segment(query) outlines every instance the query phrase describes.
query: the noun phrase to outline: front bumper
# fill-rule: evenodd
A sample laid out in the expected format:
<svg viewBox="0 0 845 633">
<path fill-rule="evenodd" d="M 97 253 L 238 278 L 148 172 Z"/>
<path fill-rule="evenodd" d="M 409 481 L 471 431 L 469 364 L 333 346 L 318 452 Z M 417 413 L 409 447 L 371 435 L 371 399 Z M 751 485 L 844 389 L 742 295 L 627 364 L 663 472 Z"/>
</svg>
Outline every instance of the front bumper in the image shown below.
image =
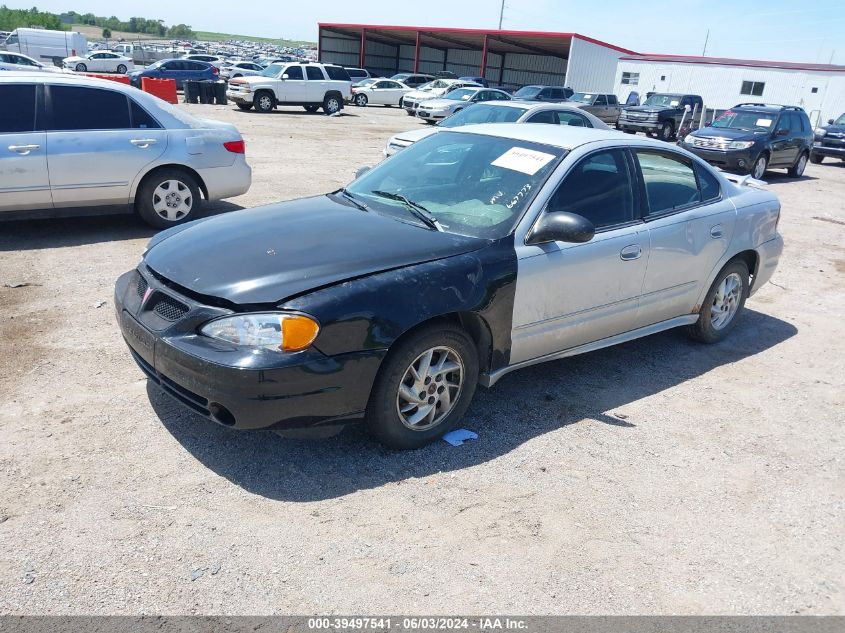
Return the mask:
<svg viewBox="0 0 845 633">
<path fill-rule="evenodd" d="M 845 159 L 845 145 L 839 146 L 834 146 L 824 145 L 820 142 L 814 142 L 811 152 L 818 156 L 840 158 Z"/>
<path fill-rule="evenodd" d="M 783 250 L 784 244 L 782 236 L 778 233 L 775 238 L 765 242 L 756 249 L 759 257 L 759 262 L 758 266 L 749 295 L 752 295 L 769 281 L 772 277 L 777 267 Z"/>
<path fill-rule="evenodd" d="M 446 118 L 452 114 L 452 112 L 448 110 L 426 110 L 424 105 L 420 105 L 416 111 L 416 115 L 421 118 L 429 120 L 441 120 Z"/>
<path fill-rule="evenodd" d="M 720 150 L 706 149 L 693 146 L 683 142 L 682 147 L 688 151 L 698 156 L 710 164 L 730 172 L 748 172 L 753 165 L 757 157 L 755 148 L 751 148 L 743 150 Z"/>
<path fill-rule="evenodd" d="M 227 90 L 226 93 L 227 99 L 228 99 L 237 103 L 246 104 L 246 103 L 253 104 L 254 93 L 250 92 L 248 93 L 237 91 Z"/>
<path fill-rule="evenodd" d="M 119 326 L 133 358 L 144 373 L 170 396 L 197 413 L 224 426 L 240 429 L 288 429 L 341 424 L 362 420 L 374 379 L 387 350 L 373 350 L 328 357 L 313 348 L 291 355 L 240 347 L 199 335 L 197 330 L 206 322 L 231 311 L 198 303 L 166 286 L 142 264 L 139 268 L 121 276 L 115 286 L 115 305 Z M 172 311 L 156 309 L 161 302 L 181 304 L 184 313 L 175 322 L 164 319 L 159 312 L 174 316 Z"/>
<path fill-rule="evenodd" d="M 662 125 L 662 122 L 657 120 L 653 121 L 635 120 L 624 119 L 620 117 L 617 121 L 617 127 L 621 129 L 629 129 L 637 131 L 654 132 L 658 131 Z"/>
</svg>

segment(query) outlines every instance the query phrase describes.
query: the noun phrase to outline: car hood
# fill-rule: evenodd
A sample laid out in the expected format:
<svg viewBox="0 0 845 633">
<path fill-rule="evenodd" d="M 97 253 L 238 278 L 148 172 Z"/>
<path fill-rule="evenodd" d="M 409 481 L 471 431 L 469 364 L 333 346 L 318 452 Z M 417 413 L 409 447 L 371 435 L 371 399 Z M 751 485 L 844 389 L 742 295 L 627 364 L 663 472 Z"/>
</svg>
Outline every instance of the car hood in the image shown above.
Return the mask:
<svg viewBox="0 0 845 633">
<path fill-rule="evenodd" d="M 704 127 L 696 131 L 694 136 L 701 136 L 725 138 L 731 140 L 755 140 L 759 138 L 767 136 L 768 132 L 764 131 L 759 131 L 745 130 L 726 128 Z"/>
<path fill-rule="evenodd" d="M 68 57 L 63 59 L 63 62 L 73 63 L 80 62 L 84 62 L 91 61 L 87 58 L 78 56 L 71 56 L 73 57 Z"/>
<path fill-rule="evenodd" d="M 681 107 L 657 106 L 625 106 L 624 110 L 628 112 L 645 113 L 657 113 L 665 111 L 670 111 L 679 110 Z"/>
<path fill-rule="evenodd" d="M 405 94 L 406 97 L 417 99 L 431 99 L 439 96 L 444 93 L 444 89 L 434 89 L 425 91 L 419 90 L 414 90 Z"/>
<path fill-rule="evenodd" d="M 326 195 L 265 206 L 204 219 L 165 231 L 153 238 L 145 255 L 145 265 L 164 278 L 195 293 L 221 299 L 239 305 L 274 304 L 304 292 L 350 279 L 400 267 L 431 261 L 476 250 L 487 244 L 487 240 L 431 230 L 340 203 Z"/>
<path fill-rule="evenodd" d="M 838 135 L 845 134 L 845 125 L 827 125 L 822 127 L 825 130 L 825 134 L 834 134 Z"/>
<path fill-rule="evenodd" d="M 433 108 L 447 108 L 459 105 L 467 105 L 470 103 L 467 101 L 457 101 L 453 99 L 437 98 L 428 99 L 426 104 L 426 108 L 432 109 Z"/>
<path fill-rule="evenodd" d="M 393 136 L 396 140 L 414 143 L 427 137 L 437 132 L 439 128 L 433 127 L 427 127 L 425 128 L 417 129 L 402 133 L 397 134 Z"/>
</svg>

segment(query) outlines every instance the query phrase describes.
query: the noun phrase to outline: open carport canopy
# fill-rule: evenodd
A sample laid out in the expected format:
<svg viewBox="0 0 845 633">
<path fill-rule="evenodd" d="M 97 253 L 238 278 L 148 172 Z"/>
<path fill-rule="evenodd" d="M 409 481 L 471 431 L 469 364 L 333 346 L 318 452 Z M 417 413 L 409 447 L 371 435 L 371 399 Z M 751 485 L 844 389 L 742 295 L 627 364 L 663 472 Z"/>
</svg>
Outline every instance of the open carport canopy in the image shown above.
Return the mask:
<svg viewBox="0 0 845 633">
<path fill-rule="evenodd" d="M 530 56 L 545 59 L 545 63 L 538 60 L 527 66 L 523 63 L 512 69 L 530 71 L 549 75 L 548 80 L 559 74 L 561 81 L 565 76 L 567 63 L 570 59 L 574 39 L 580 39 L 625 54 L 636 53 L 575 33 L 493 30 L 328 23 L 320 23 L 320 59 L 348 66 L 360 66 L 386 74 L 390 72 L 429 72 L 459 68 L 457 74 L 485 76 L 494 81 L 510 66 L 506 61 L 507 57 Z M 425 51 L 442 51 L 442 57 L 427 55 Z"/>
</svg>

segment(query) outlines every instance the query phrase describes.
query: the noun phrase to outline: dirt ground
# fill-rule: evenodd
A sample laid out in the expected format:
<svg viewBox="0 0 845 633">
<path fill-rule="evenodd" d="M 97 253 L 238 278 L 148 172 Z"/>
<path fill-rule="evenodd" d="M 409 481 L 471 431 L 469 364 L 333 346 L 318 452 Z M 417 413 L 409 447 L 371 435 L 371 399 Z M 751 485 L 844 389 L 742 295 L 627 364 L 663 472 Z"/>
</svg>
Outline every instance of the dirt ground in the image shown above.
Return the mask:
<svg viewBox="0 0 845 633">
<path fill-rule="evenodd" d="M 512 373 L 490 391 L 480 390 L 463 424 L 480 435 L 479 441 L 455 448 L 442 441 L 410 454 L 386 451 L 354 427 L 329 440 L 297 441 L 221 428 L 180 407 L 147 381 L 129 356 L 115 323 L 111 288 L 118 275 L 136 265 L 151 231 L 133 216 L 0 223 L 0 614 L 268 614 L 272 613 L 757 614 L 845 614 L 845 468 L 845 162 L 810 165 L 801 181 L 770 173 L 770 187 L 782 197 L 785 252 L 775 278 L 755 296 L 730 339 L 715 346 L 697 345 L 676 330 L 606 350 Z M 213 206 L 217 212 L 324 192 L 350 181 L 358 166 L 377 162 L 388 135 L 420 125 L 398 109 L 348 108 L 346 116 L 330 118 L 293 109 L 262 116 L 222 106 L 184 106 L 192 113 L 237 123 L 245 137 L 255 179 L 248 195 Z"/>
</svg>

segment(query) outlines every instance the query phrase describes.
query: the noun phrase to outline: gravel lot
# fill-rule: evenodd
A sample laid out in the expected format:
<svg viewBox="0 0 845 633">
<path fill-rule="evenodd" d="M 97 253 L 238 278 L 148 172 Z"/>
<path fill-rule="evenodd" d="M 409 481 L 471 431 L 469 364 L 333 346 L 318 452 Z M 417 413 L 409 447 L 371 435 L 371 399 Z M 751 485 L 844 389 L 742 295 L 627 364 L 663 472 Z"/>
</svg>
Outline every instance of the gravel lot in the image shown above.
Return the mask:
<svg viewBox="0 0 845 633">
<path fill-rule="evenodd" d="M 782 198 L 786 250 L 774 279 L 749 302 L 743 320 L 728 340 L 716 346 L 698 346 L 676 331 L 511 374 L 490 391 L 480 390 L 465 422 L 481 439 L 456 449 L 442 441 L 413 453 L 387 452 L 356 428 L 326 441 L 297 441 L 219 428 L 175 404 L 146 381 L 129 357 L 114 321 L 111 290 L 116 276 L 135 265 L 152 231 L 132 216 L 0 223 L 0 613 L 123 614 L 415 613 L 616 614 L 845 614 L 845 472 L 843 468 L 845 387 L 845 164 L 827 161 L 796 181 L 776 171 L 769 184 Z M 352 108 L 334 119 L 293 108 L 270 115 L 243 113 L 226 106 L 183 106 L 192 113 L 237 123 L 245 137 L 255 179 L 250 194 L 213 206 L 219 212 L 328 191 L 349 181 L 359 165 L 376 163 L 388 135 L 420 125 L 398 109 Z"/>
</svg>

